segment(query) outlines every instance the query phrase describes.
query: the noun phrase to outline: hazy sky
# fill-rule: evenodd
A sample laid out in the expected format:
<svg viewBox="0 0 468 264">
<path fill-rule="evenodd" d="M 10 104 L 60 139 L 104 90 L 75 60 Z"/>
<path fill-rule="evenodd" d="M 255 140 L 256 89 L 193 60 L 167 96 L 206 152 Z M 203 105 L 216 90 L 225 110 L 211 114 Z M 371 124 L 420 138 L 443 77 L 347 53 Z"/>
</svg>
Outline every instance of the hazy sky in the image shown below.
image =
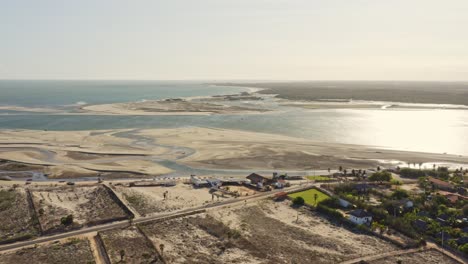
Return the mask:
<svg viewBox="0 0 468 264">
<path fill-rule="evenodd" d="M 294 79 L 331 79 L 468 80 L 468 0 L 303 0 L 169 0 L 165 1 L 111 0 L 0 0 L 0 79 L 273 79 L 277 80 Z"/>
</svg>

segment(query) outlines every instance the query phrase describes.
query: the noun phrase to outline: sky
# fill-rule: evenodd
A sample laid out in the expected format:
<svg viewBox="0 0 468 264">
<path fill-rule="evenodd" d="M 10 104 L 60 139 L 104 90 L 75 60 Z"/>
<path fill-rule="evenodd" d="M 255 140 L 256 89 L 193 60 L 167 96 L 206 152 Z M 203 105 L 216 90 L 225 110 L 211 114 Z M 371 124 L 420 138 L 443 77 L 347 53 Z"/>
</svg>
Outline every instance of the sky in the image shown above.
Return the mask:
<svg viewBox="0 0 468 264">
<path fill-rule="evenodd" d="M 233 0 L 147 0 L 54 0 L 0 0 L 0 79 L 94 79 L 205 80 L 435 80 L 468 81 L 468 1 L 464 0 Z"/>
</svg>

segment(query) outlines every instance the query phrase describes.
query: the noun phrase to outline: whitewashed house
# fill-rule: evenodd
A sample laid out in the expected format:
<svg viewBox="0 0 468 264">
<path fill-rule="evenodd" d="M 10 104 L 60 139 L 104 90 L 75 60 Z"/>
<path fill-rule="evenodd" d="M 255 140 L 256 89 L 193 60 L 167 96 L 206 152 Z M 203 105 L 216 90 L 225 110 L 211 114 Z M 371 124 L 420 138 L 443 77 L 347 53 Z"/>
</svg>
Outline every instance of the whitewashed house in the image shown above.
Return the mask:
<svg viewBox="0 0 468 264">
<path fill-rule="evenodd" d="M 349 220 L 354 223 L 359 225 L 363 224 L 370 225 L 372 221 L 372 215 L 368 212 L 362 209 L 358 209 L 351 212 L 350 212 L 349 216 Z"/>
</svg>

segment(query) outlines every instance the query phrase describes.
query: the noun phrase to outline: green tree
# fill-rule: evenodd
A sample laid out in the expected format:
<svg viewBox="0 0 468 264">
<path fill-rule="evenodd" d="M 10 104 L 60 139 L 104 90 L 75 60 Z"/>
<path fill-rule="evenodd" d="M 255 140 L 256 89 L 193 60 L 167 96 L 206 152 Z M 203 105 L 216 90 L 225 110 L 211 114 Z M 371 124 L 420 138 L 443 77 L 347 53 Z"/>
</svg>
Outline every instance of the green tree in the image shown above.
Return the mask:
<svg viewBox="0 0 468 264">
<path fill-rule="evenodd" d="M 164 244 L 160 244 L 159 246 L 161 254 L 162 257 L 163 254 L 165 245 Z"/>
<path fill-rule="evenodd" d="M 377 181 L 381 182 L 385 181 L 387 182 L 391 180 L 392 178 L 391 173 L 390 173 L 386 171 L 380 171 L 382 172 L 377 172 L 371 175 L 368 179 L 371 181 Z"/>
<path fill-rule="evenodd" d="M 468 254 L 468 243 L 465 244 L 460 246 L 459 249 L 460 251 L 466 254 Z"/>
<path fill-rule="evenodd" d="M 72 223 L 73 225 L 73 215 L 70 214 L 70 215 L 61 218 L 61 224 L 67 226 L 71 225 Z"/>
<path fill-rule="evenodd" d="M 408 192 L 405 190 L 401 189 L 397 189 L 392 193 L 391 197 L 394 199 L 399 200 L 404 198 L 408 198 L 409 196 Z"/>
<path fill-rule="evenodd" d="M 296 205 L 301 206 L 299 205 L 304 205 L 305 201 L 303 197 L 299 196 L 297 198 L 296 196 L 293 200 L 293 204 Z"/>
</svg>

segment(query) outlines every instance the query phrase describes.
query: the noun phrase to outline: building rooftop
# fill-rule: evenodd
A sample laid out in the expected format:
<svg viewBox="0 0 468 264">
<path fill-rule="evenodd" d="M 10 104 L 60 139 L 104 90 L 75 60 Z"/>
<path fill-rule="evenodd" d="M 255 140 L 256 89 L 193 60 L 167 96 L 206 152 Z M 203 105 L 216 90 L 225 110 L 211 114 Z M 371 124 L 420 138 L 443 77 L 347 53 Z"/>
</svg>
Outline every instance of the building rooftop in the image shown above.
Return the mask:
<svg viewBox="0 0 468 264">
<path fill-rule="evenodd" d="M 359 209 L 355 210 L 349 213 L 352 215 L 356 217 L 361 217 L 359 218 L 366 217 L 372 217 L 372 215 L 368 212 L 362 209 Z"/>
<path fill-rule="evenodd" d="M 432 183 L 436 185 L 445 187 L 449 188 L 453 188 L 454 186 L 450 183 L 447 182 L 433 177 L 429 177 L 428 180 Z"/>
</svg>

